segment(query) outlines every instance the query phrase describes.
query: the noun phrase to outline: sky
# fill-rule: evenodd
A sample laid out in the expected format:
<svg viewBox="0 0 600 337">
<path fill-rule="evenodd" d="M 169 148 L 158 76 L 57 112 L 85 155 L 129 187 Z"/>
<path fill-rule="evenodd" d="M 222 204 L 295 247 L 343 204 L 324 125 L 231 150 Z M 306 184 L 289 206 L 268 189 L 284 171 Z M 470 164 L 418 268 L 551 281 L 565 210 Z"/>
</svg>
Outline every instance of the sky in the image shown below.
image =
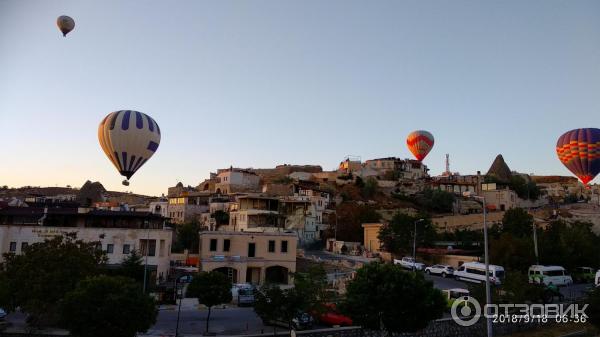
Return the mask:
<svg viewBox="0 0 600 337">
<path fill-rule="evenodd" d="M 266 168 L 281 164 L 317 164 L 331 171 L 349 154 L 365 159 L 390 156 L 411 157 L 404 138 L 412 130 L 425 129 L 435 135 L 435 145 L 425 161 L 434 176 L 444 171 L 445 154 L 450 153 L 451 170 L 466 174 L 487 170 L 497 154 L 502 154 L 511 169 L 526 173 L 570 175 L 557 158 L 554 147 L 560 134 L 575 128 L 600 126 L 600 1 L 428 1 L 284 0 L 262 1 L 120 1 L 0 0 L 0 185 L 81 186 L 86 180 L 101 181 L 107 189 L 159 195 L 178 182 L 195 186 L 219 168 L 234 167 Z M 161 127 L 162 139 L 157 153 L 134 175 L 128 188 L 98 145 L 97 128 L 102 118 L 110 112 L 124 109 L 137 110 L 151 115 Z M 76 28 L 64 39 L 54 23 L 60 14 L 75 18 Z"/>
</svg>

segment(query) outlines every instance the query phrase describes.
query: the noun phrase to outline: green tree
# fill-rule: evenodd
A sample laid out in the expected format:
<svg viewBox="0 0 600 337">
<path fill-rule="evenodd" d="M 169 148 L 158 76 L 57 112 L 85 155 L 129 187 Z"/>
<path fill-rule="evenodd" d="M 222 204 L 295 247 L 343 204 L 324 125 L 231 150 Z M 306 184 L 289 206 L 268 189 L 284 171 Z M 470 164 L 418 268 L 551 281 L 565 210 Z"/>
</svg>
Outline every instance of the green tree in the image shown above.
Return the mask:
<svg viewBox="0 0 600 337">
<path fill-rule="evenodd" d="M 380 230 L 378 237 L 383 246 L 386 251 L 397 253 L 407 253 L 412 252 L 414 231 L 415 223 L 422 217 L 418 216 L 414 217 L 403 213 L 396 213 L 393 217 L 389 224 Z M 417 222 L 417 232 L 416 239 L 418 247 L 430 246 L 437 236 L 435 228 L 431 221 L 428 217 L 423 217 L 424 221 Z"/>
<path fill-rule="evenodd" d="M 302 309 L 304 301 L 301 293 L 294 288 L 283 290 L 276 285 L 269 284 L 264 286 L 258 291 L 256 293 L 255 297 L 254 310 L 266 325 L 276 320 L 281 320 L 287 323 L 289 329 L 294 328 L 292 321 L 297 314 Z M 276 329 L 274 326 L 273 331 L 274 335 L 276 335 Z"/>
<path fill-rule="evenodd" d="M 153 299 L 143 293 L 141 287 L 130 278 L 106 276 L 102 275 L 85 279 L 72 291 L 66 294 L 61 314 L 62 320 L 72 335 L 81 337 L 128 336 L 134 337 L 137 332 L 145 332 L 155 323 L 158 312 Z"/>
<path fill-rule="evenodd" d="M 362 242 L 364 233 L 362 227 L 361 227 L 363 223 L 372 223 L 379 222 L 381 217 L 373 207 L 367 205 L 363 205 L 353 202 L 342 202 L 337 208 L 334 217 L 337 216 L 337 229 L 335 217 L 331 219 L 329 228 L 328 237 L 332 238 L 336 235 L 338 240 L 354 242 Z"/>
<path fill-rule="evenodd" d="M 132 278 L 138 282 L 143 283 L 144 275 L 143 257 L 134 249 L 129 255 L 122 260 L 121 265 L 116 274 L 126 277 Z"/>
<path fill-rule="evenodd" d="M 518 197 L 522 199 L 526 199 L 537 200 L 541 193 L 539 187 L 534 183 L 536 182 L 526 180 L 525 178 L 519 175 L 514 175 L 510 177 L 509 188 L 517 193 Z"/>
<path fill-rule="evenodd" d="M 229 215 L 228 213 L 221 210 L 216 210 L 212 215 L 213 219 L 214 218 L 217 225 L 218 226 L 223 225 L 227 225 L 229 222 Z"/>
<path fill-rule="evenodd" d="M 12 311 L 17 305 L 29 314 L 29 322 L 36 326 L 57 324 L 58 320 L 58 315 L 60 303 L 68 291 L 74 289 L 78 282 L 87 277 L 97 274 L 106 261 L 106 256 L 97 246 L 97 242 L 85 242 L 75 239 L 75 234 L 69 234 L 64 237 L 58 236 L 40 243 L 35 243 L 29 246 L 22 255 L 4 254 L 5 261 L 0 266 L 0 280 L 3 284 L 3 287 L 11 296 L 0 296 L 0 306 Z"/>
<path fill-rule="evenodd" d="M 190 223 L 185 223 L 176 227 L 176 249 L 178 248 L 182 250 L 187 249 L 192 253 L 197 253 L 198 251 L 200 225 L 196 222 L 188 222 Z"/>
<path fill-rule="evenodd" d="M 560 265 L 570 270 L 580 266 L 596 266 L 600 265 L 600 254 L 598 254 L 598 247 L 600 247 L 600 237 L 592 231 L 592 224 L 587 222 L 576 221 L 568 223 L 566 221 L 554 221 L 539 235 L 540 257 L 541 264 L 555 264 Z"/>
<path fill-rule="evenodd" d="M 294 274 L 294 283 L 296 291 L 302 300 L 302 310 L 306 312 L 317 311 L 323 310 L 323 304 L 330 299 L 329 293 L 327 291 L 327 275 L 325 270 L 321 264 L 316 265 L 311 265 L 307 271 L 303 273 L 298 272 Z"/>
<path fill-rule="evenodd" d="M 509 233 L 517 238 L 532 237 L 533 225 L 534 221 L 533 216 L 528 213 L 525 209 L 521 208 L 513 208 L 506 211 L 503 217 L 502 224 L 502 231 L 505 233 Z"/>
<path fill-rule="evenodd" d="M 598 329 L 600 329 L 600 287 L 598 287 L 593 291 L 592 291 L 585 302 L 589 304 L 588 309 L 587 307 L 586 313 L 588 316 L 589 322 L 593 325 Z"/>
<path fill-rule="evenodd" d="M 211 310 L 213 306 L 224 303 L 228 303 L 232 300 L 232 296 L 231 292 L 232 284 L 227 276 L 217 271 L 213 271 L 209 272 L 201 272 L 195 277 L 189 285 L 187 291 L 186 296 L 189 297 L 197 298 L 199 303 L 208 307 L 208 313 L 206 321 L 206 333 L 209 333 L 209 322 L 211 314 Z"/>
<path fill-rule="evenodd" d="M 449 192 L 436 189 L 428 189 L 430 188 L 424 190 L 421 194 L 417 196 L 415 200 L 417 204 L 427 211 L 439 213 L 445 213 L 452 212 L 455 199 L 454 194 Z"/>
<path fill-rule="evenodd" d="M 527 271 L 529 266 L 535 263 L 535 257 L 533 243 L 530 238 L 523 238 L 515 237 L 509 233 L 502 233 L 499 238 L 490 240 L 490 260 L 495 264 L 503 266 L 508 272 L 517 271 Z"/>
<path fill-rule="evenodd" d="M 361 195 L 365 198 L 371 198 L 377 194 L 379 187 L 378 182 L 375 178 L 371 177 L 369 177 L 363 185 L 361 189 Z"/>
<path fill-rule="evenodd" d="M 413 332 L 425 328 L 430 321 L 442 317 L 446 307 L 446 301 L 440 290 L 434 288 L 432 282 L 427 280 L 419 273 L 405 272 L 400 267 L 389 264 L 370 263 L 357 270 L 356 276 L 347 286 L 346 301 L 342 308 L 353 319 L 354 323 L 368 329 L 378 330 L 382 329 L 392 333 Z"/>
</svg>

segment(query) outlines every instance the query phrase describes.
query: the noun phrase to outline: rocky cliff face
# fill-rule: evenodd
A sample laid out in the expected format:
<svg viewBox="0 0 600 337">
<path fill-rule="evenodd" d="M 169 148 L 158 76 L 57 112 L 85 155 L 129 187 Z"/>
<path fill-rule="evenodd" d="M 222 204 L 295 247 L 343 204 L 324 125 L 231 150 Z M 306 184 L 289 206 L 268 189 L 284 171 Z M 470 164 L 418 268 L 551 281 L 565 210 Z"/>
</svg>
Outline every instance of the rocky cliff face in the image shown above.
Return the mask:
<svg viewBox="0 0 600 337">
<path fill-rule="evenodd" d="M 83 206 L 88 206 L 95 202 L 99 202 L 106 201 L 106 190 L 100 182 L 92 182 L 88 180 L 81 188 L 77 194 L 76 200 Z"/>
<path fill-rule="evenodd" d="M 502 155 L 500 153 L 495 159 L 487 173 L 488 176 L 491 176 L 496 178 L 503 182 L 509 182 L 512 174 L 510 169 L 504 160 Z"/>
</svg>

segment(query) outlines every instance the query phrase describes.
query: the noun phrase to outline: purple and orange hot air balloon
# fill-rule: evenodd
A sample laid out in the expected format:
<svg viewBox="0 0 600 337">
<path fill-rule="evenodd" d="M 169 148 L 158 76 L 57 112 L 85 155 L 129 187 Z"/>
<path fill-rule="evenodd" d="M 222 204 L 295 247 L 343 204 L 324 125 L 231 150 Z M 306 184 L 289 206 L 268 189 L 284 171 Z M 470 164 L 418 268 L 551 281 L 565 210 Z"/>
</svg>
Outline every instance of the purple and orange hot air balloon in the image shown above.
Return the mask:
<svg viewBox="0 0 600 337">
<path fill-rule="evenodd" d="M 418 130 L 410 133 L 407 138 L 406 142 L 409 149 L 417 160 L 421 161 L 425 158 L 432 148 L 434 144 L 434 137 L 430 132 L 422 130 Z"/>
<path fill-rule="evenodd" d="M 556 151 L 560 161 L 586 185 L 600 172 L 600 129 L 594 128 L 583 128 L 569 131 L 565 133 L 557 140 Z"/>
</svg>

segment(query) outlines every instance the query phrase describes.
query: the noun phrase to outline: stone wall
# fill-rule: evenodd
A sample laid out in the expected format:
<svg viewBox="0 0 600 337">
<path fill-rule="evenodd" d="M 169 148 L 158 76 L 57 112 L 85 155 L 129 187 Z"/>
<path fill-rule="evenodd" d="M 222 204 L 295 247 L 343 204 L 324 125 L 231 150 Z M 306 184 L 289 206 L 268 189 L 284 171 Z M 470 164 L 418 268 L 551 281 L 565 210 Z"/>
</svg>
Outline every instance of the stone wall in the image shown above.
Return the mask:
<svg viewBox="0 0 600 337">
<path fill-rule="evenodd" d="M 368 330 L 357 327 L 347 327 L 326 329 L 303 331 L 296 331 L 296 336 L 301 337 L 480 337 L 486 335 L 486 324 L 484 319 L 481 319 L 471 327 L 463 327 L 457 324 L 450 318 L 437 320 L 432 322 L 422 331 L 415 333 L 390 334 L 379 331 Z M 503 336 L 522 331 L 526 331 L 541 326 L 541 323 L 522 323 L 494 324 L 494 336 Z M 249 335 L 243 337 L 266 337 L 275 336 L 271 333 L 265 334 Z M 285 337 L 290 336 L 289 332 L 279 332 L 276 337 Z M 549 322 L 543 325 L 548 326 L 552 322 Z"/>
</svg>

